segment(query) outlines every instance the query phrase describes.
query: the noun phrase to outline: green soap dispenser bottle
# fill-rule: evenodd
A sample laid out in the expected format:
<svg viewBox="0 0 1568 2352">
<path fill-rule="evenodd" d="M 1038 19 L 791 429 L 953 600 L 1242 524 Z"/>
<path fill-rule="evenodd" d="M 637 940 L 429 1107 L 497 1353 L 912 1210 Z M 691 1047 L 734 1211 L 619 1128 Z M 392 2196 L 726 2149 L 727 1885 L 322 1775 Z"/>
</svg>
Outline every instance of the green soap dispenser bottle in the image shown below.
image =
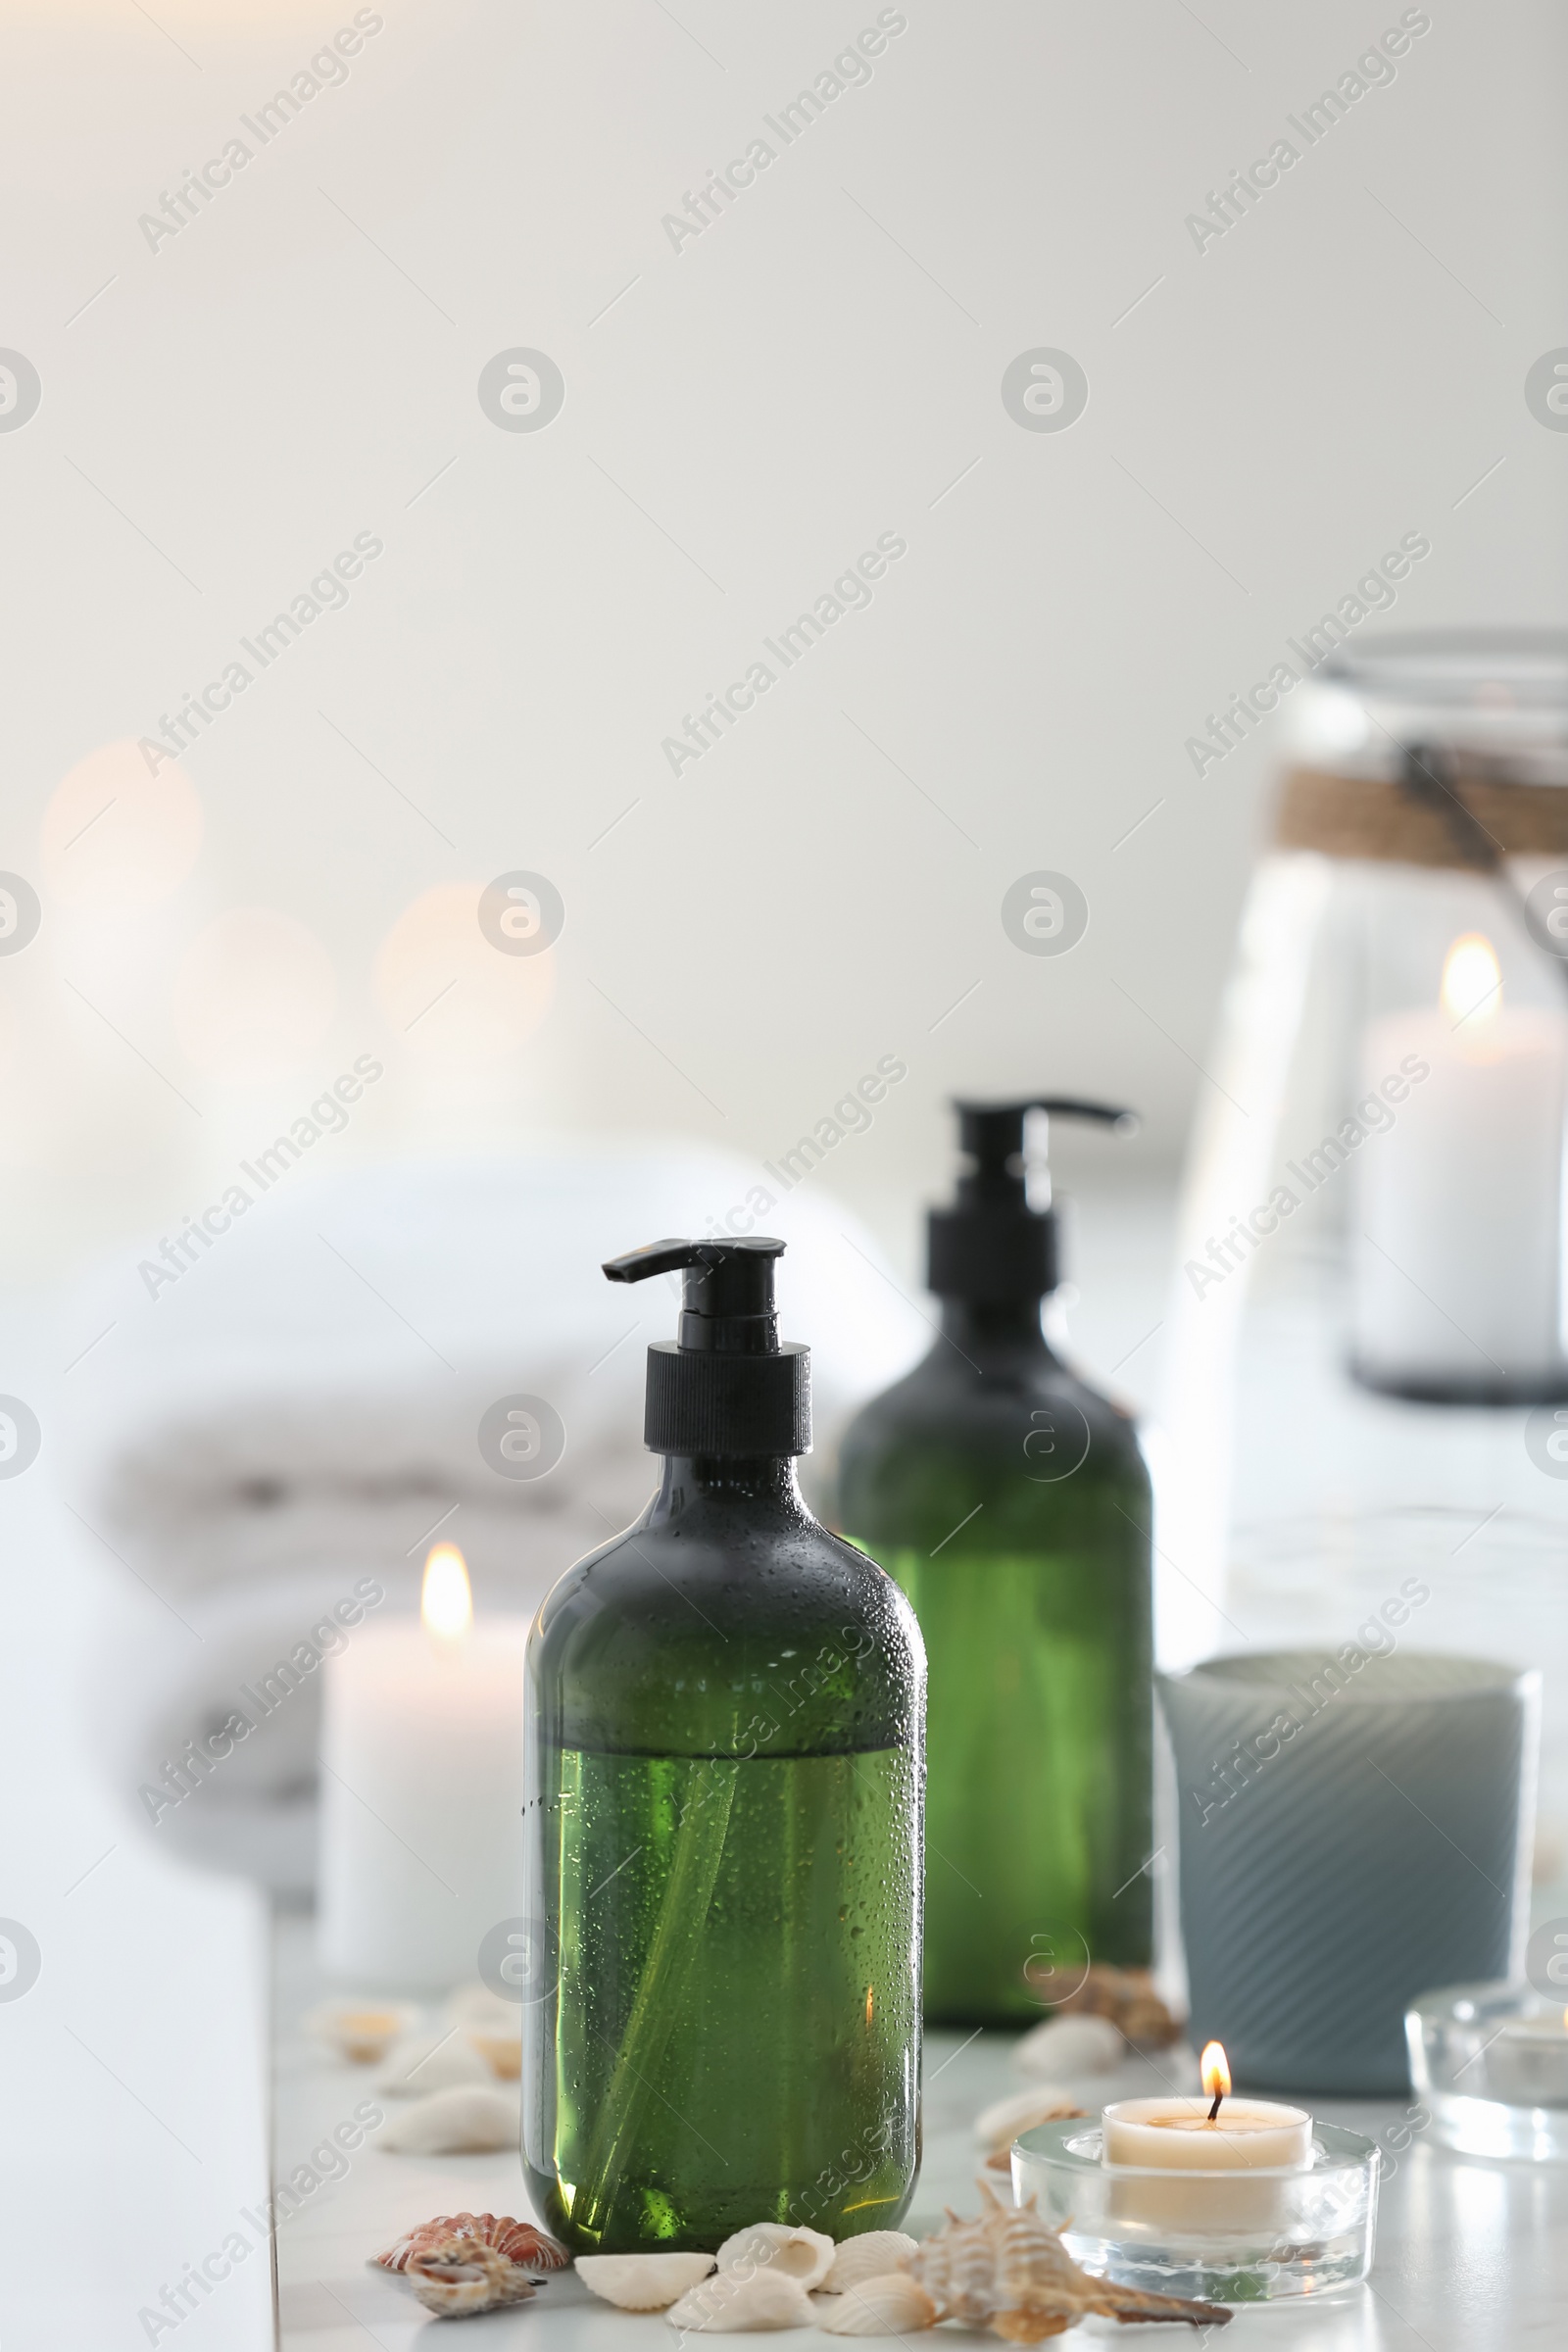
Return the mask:
<svg viewBox="0 0 1568 2352">
<path fill-rule="evenodd" d="M 841 1457 L 839 1524 L 893 1574 L 914 1604 L 929 1657 L 924 2009 L 927 2022 L 966 2026 L 1024 2022 L 1077 1987 L 1091 1960 L 1142 1965 L 1151 1959 L 1152 1675 L 1151 1483 L 1134 1426 L 1125 1413 L 1076 1377 L 1051 1348 L 1042 1326 L 1042 1301 L 1058 1284 L 1055 1215 L 1030 1206 L 1022 1167 L 1024 1114 L 1031 1110 L 1131 1125 L 1130 1115 L 1082 1102 L 1042 1101 L 957 1106 L 962 1151 L 971 1158 L 955 1206 L 929 1216 L 929 1287 L 942 1302 L 941 1336 L 918 1368 L 863 1409 L 847 1433 Z"/>
<path fill-rule="evenodd" d="M 661 1489 L 636 1525 L 568 1571 L 541 1606 L 528 1648 L 523 2163 L 537 2212 L 574 2251 L 708 2250 L 749 2223 L 804 2224 L 841 2238 L 900 2222 L 918 2168 L 921 1824 L 924 1655 L 906 1598 L 880 1567 L 819 1525 L 800 1497 L 793 1459 L 809 1448 L 808 1351 L 779 1344 L 772 1287 L 780 1241 L 658 1243 L 603 1268 L 621 1283 L 681 1269 L 685 1287 L 678 1341 L 649 1348 L 645 1443 L 663 1459 Z"/>
</svg>

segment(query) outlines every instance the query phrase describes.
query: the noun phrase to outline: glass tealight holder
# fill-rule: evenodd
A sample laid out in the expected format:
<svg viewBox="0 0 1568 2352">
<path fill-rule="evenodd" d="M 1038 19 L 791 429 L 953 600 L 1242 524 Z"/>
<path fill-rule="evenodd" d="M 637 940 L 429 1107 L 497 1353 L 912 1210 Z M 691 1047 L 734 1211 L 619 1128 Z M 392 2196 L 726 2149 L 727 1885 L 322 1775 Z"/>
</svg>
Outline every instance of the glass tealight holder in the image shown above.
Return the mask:
<svg viewBox="0 0 1568 2352">
<path fill-rule="evenodd" d="M 1568 2018 L 1562 2006 L 1524 1984 L 1486 1983 L 1449 1987 L 1421 1995 L 1405 2015 L 1413 2092 L 1431 2110 L 1431 2138 L 1461 2152 L 1482 2157 L 1568 2162 Z"/>
<path fill-rule="evenodd" d="M 1367 2277 L 1373 2259 L 1380 2151 L 1373 2141 L 1342 2128 L 1316 2123 L 1309 2168 L 1213 2172 L 1108 2165 L 1102 2161 L 1102 2126 L 1078 2120 L 1047 2124 L 1021 2136 L 1010 2151 L 1014 2191 L 1020 2202 L 1034 2196 L 1042 2218 L 1060 2232 L 1070 2254 L 1084 2269 L 1119 2284 L 1226 2305 L 1321 2296 L 1355 2286 Z"/>
</svg>

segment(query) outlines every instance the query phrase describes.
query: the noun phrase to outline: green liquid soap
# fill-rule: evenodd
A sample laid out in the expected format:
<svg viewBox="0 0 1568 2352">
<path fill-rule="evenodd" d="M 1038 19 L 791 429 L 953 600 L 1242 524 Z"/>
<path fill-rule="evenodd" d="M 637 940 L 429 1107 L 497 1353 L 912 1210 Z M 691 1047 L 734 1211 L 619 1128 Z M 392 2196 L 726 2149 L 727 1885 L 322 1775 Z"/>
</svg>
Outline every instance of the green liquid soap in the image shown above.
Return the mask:
<svg viewBox="0 0 1568 2352">
<path fill-rule="evenodd" d="M 754 2221 L 807 2222 L 835 2235 L 897 2224 L 906 2207 L 915 2159 L 907 2068 L 918 2031 L 908 1907 L 898 1895 L 912 1874 L 911 1830 L 919 1815 L 915 1760 L 906 1747 L 775 1758 L 636 1756 L 559 1750 L 561 1990 L 556 2036 L 554 2165 L 544 2191 L 552 2222 L 594 2246 L 702 2247 Z"/>
<path fill-rule="evenodd" d="M 923 2008 L 929 2024 L 1024 2025 L 1078 1987 L 1091 1961 L 1142 1966 L 1152 1958 L 1152 1493 L 1137 1434 L 1128 1416 L 1069 1372 L 1045 1340 L 1039 1303 L 1056 1280 L 1050 1217 L 1026 1207 L 1018 1165 L 1023 1104 L 996 1110 L 963 1108 L 979 1172 L 962 1180 L 958 1209 L 933 1218 L 932 1286 L 943 1299 L 942 1337 L 914 1372 L 865 1408 L 846 1435 L 840 1468 L 839 1523 L 898 1579 L 917 1613 L 929 1658 L 928 1755 Z"/>
</svg>

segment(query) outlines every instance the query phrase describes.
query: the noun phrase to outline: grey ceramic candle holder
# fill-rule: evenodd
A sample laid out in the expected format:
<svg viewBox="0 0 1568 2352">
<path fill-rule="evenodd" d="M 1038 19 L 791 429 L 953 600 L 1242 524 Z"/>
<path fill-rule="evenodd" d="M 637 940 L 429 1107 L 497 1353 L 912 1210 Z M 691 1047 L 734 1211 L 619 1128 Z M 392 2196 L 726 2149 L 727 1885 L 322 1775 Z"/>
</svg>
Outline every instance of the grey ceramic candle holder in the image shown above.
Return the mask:
<svg viewBox="0 0 1568 2352">
<path fill-rule="evenodd" d="M 1223 2041 L 1238 2084 L 1324 2094 L 1392 2094 L 1409 2087 L 1403 2012 L 1427 1985 L 1519 1975 L 1526 1928 L 1540 1710 L 1540 1676 L 1483 1661 L 1390 1650 L 1374 1655 L 1348 1644 L 1340 1652 L 1272 1652 L 1215 1658 L 1181 1676 L 1156 1678 L 1175 1756 L 1179 1797 L 1180 1894 L 1195 2044 Z"/>
</svg>

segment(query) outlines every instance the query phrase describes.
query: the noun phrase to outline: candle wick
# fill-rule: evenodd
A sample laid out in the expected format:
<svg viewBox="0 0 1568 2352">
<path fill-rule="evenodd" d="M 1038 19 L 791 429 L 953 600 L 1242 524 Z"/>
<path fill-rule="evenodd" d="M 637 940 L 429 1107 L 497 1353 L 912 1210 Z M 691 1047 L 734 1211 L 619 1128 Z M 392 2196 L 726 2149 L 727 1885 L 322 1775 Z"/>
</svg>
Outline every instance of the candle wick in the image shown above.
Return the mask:
<svg viewBox="0 0 1568 2352">
<path fill-rule="evenodd" d="M 1215 2095 L 1206 2120 L 1211 2124 L 1217 2120 L 1224 2092 L 1216 2091 Z"/>
</svg>

